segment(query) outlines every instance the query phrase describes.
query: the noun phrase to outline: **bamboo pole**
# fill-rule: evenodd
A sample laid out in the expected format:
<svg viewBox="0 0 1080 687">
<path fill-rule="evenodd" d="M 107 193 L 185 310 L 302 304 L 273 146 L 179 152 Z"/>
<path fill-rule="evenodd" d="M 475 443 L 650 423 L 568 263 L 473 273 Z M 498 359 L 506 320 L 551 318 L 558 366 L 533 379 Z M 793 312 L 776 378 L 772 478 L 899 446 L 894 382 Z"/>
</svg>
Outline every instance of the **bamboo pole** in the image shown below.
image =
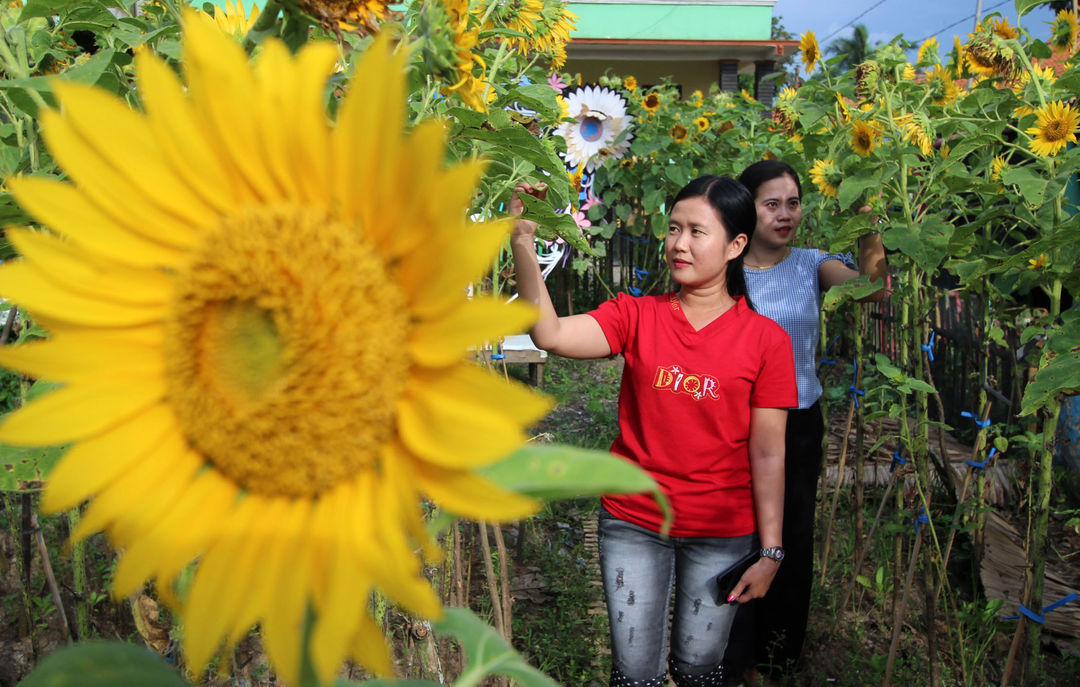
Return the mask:
<svg viewBox="0 0 1080 687">
<path fill-rule="evenodd" d="M 903 617 L 905 612 L 908 597 L 913 580 L 921 546 L 922 534 L 921 528 L 916 525 L 916 535 L 899 606 L 894 615 L 894 625 L 883 687 L 890 687 L 900 637 L 903 625 Z"/>
<path fill-rule="evenodd" d="M 31 518 L 31 523 L 33 534 L 42 563 L 42 567 L 53 600 L 64 627 L 66 637 L 69 645 L 74 639 L 73 635 L 55 577 L 48 552 L 36 513 L 32 513 Z"/>
<path fill-rule="evenodd" d="M 842 448 L 838 464 L 838 473 L 825 534 L 821 558 L 821 584 L 824 584 L 827 572 L 831 538 L 839 494 L 842 484 L 847 451 L 849 443 L 849 435 L 853 420 L 856 402 L 853 398 L 849 408 L 842 444 Z"/>
</svg>

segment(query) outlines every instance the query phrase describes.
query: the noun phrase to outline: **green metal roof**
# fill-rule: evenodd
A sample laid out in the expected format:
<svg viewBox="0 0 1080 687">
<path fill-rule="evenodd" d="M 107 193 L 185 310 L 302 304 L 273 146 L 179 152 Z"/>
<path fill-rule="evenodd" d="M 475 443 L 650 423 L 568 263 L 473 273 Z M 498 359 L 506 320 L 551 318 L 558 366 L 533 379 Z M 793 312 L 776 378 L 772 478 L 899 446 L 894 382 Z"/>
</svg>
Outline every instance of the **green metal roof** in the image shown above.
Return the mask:
<svg viewBox="0 0 1080 687">
<path fill-rule="evenodd" d="M 657 40 L 731 40 L 735 41 L 770 40 L 773 0 L 648 0 L 640 1 L 592 0 L 588 2 L 569 2 L 569 9 L 580 18 L 576 31 L 571 34 L 571 40 L 590 39 Z"/>
</svg>

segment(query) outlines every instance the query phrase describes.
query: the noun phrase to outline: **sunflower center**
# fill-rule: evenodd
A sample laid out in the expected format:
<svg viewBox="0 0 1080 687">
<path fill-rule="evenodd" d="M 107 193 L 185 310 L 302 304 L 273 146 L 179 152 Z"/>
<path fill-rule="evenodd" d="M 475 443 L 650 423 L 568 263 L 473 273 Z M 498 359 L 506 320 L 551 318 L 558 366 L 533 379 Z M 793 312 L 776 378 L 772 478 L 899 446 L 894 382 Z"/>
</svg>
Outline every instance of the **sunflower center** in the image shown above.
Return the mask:
<svg viewBox="0 0 1080 687">
<path fill-rule="evenodd" d="M 1055 119 L 1048 121 L 1044 129 L 1043 135 L 1046 140 L 1050 142 L 1060 141 L 1066 139 L 1071 130 L 1065 121 L 1061 119 Z"/>
<path fill-rule="evenodd" d="M 314 497 L 373 464 L 393 429 L 394 409 L 409 370 L 404 350 L 409 319 L 404 296 L 388 277 L 383 261 L 356 231 L 321 214 L 289 208 L 253 211 L 229 219 L 203 242 L 186 271 L 178 277 L 177 294 L 168 323 L 167 366 L 169 397 L 184 435 L 209 463 L 249 492 L 296 497 Z"/>
</svg>

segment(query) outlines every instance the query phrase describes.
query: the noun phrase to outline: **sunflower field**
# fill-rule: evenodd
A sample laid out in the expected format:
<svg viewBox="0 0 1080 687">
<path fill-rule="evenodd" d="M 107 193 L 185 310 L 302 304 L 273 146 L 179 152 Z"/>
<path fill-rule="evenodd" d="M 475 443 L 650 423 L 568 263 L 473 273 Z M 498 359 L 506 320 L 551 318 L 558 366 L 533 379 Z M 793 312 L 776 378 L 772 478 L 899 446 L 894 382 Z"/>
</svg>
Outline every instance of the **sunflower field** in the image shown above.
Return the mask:
<svg viewBox="0 0 1080 687">
<path fill-rule="evenodd" d="M 890 300 L 881 307 L 853 302 L 878 287 L 858 279 L 827 294 L 822 337 L 830 399 L 848 419 L 838 476 L 842 482 L 849 430 L 855 475 L 882 445 L 894 451 L 887 490 L 873 524 L 863 520 L 869 494 L 853 479 L 849 518 L 837 513 L 838 485 L 827 516 L 854 524 L 823 543 L 822 564 L 847 567 L 854 588 L 893 588 L 897 632 L 877 674 L 890 684 L 909 596 L 921 593 L 929 644 L 927 684 L 1036 684 L 1043 622 L 1057 602 L 1044 587 L 1051 513 L 1080 520 L 1052 506 L 1054 437 L 1065 396 L 1080 391 L 1078 194 L 1077 17 L 1064 11 L 1048 30 L 1021 21 L 1034 2 L 1017 0 L 1015 25 L 995 14 L 951 47 L 926 42 L 912 62 L 898 39 L 846 74 L 822 59 L 813 35 L 802 37 L 802 76 L 769 106 L 743 93 L 682 93 L 674 82 L 643 89 L 632 75 L 610 74 L 591 86 L 563 69 L 575 18 L 560 0 L 266 0 L 261 9 L 235 4 L 29 0 L 0 7 L 0 173 L 2 344 L 0 488 L 19 593 L 5 600 L 4 617 L 30 647 L 12 677 L 27 685 L 232 684 L 240 645 L 260 644 L 280 685 L 492 684 L 556 685 L 515 651 L 506 576 L 509 554 L 499 523 L 523 521 L 548 500 L 657 489 L 648 477 L 604 452 L 529 441 L 529 429 L 551 409 L 551 399 L 493 369 L 502 337 L 527 330 L 535 313 L 513 301 L 504 208 L 517 182 L 547 183 L 546 200 L 526 199 L 526 212 L 543 226 L 544 250 L 562 250 L 570 306 L 590 307 L 616 291 L 660 292 L 669 286 L 660 252 L 668 198 L 700 173 L 733 174 L 760 158 L 783 158 L 803 175 L 806 244 L 846 251 L 860 235 L 879 230 L 890 253 Z M 995 507 L 988 499 L 991 473 L 1006 466 L 1019 492 L 1027 552 L 1017 620 L 1001 621 L 1001 601 L 962 593 L 948 571 L 955 539 L 980 538 Z M 88 569 L 104 550 L 113 611 L 131 619 L 148 648 L 96 641 L 106 600 L 88 586 Z M 474 532 L 491 594 L 480 615 L 461 593 L 462 539 Z M 957 429 L 974 447 L 959 478 L 945 459 L 944 428 Z M 67 649 L 39 642 L 50 622 L 62 626 Z M 1002 655 L 987 660 L 994 634 L 1012 638 Z M 891 436 L 864 437 L 864 428 L 890 420 Z M 63 534 L 61 550 L 48 550 L 42 530 Z M 452 667 L 437 656 L 451 637 L 457 653 Z M 872 546 L 879 519 L 892 544 Z"/>
</svg>

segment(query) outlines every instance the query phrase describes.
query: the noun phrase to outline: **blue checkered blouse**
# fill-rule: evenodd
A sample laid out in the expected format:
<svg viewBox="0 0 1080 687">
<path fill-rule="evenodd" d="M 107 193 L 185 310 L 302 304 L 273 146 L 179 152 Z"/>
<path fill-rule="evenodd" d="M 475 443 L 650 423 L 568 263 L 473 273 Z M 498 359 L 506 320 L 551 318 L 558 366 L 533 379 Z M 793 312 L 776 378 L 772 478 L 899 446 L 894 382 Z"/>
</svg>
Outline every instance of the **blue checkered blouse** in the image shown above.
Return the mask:
<svg viewBox="0 0 1080 687">
<path fill-rule="evenodd" d="M 818 271 L 819 265 L 828 260 L 840 260 L 854 269 L 855 265 L 850 254 L 828 254 L 815 249 L 793 248 L 788 256 L 778 264 L 763 270 L 743 268 L 749 295 L 755 309 L 776 322 L 788 333 L 792 340 L 800 409 L 808 408 L 821 396 L 822 388 L 817 376 L 816 355 L 820 333 L 819 313 L 821 298 Z"/>
</svg>

